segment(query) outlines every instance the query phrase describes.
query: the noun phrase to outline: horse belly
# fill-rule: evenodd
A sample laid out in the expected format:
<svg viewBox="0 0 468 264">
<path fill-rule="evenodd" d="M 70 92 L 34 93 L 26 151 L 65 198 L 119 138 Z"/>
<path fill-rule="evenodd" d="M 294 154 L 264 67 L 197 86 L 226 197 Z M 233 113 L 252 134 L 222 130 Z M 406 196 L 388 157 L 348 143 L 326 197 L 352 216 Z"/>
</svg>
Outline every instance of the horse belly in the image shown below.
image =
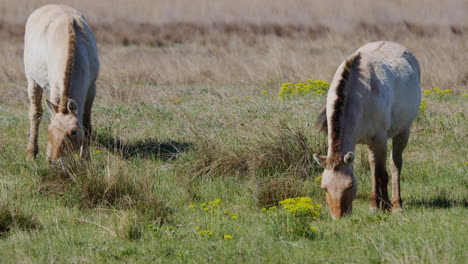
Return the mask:
<svg viewBox="0 0 468 264">
<path fill-rule="evenodd" d="M 25 56 L 24 60 L 25 68 L 25 72 L 28 78 L 32 79 L 39 86 L 44 89 L 49 89 L 49 82 L 48 73 L 47 56 L 41 53 L 42 48 L 40 44 L 35 48 L 31 48 L 25 47 Z"/>
<path fill-rule="evenodd" d="M 409 128 L 416 117 L 418 113 L 421 98 L 421 94 L 419 85 L 419 81 L 415 78 L 409 78 L 408 80 L 404 80 L 398 84 L 395 88 L 391 113 L 391 124 L 390 128 L 388 132 L 388 137 L 393 137 L 397 135 L 403 131 Z"/>
</svg>

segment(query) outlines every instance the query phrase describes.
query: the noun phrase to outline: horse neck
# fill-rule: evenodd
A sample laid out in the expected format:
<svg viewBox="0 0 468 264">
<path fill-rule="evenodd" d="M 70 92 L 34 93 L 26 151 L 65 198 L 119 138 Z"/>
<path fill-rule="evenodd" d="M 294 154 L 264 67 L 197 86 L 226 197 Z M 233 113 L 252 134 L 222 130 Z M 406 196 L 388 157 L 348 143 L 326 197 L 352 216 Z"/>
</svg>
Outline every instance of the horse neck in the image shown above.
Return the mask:
<svg viewBox="0 0 468 264">
<path fill-rule="evenodd" d="M 362 100 L 359 95 L 364 88 L 362 87 L 361 82 L 352 80 L 347 88 L 353 90 L 349 90 L 346 94 L 346 98 L 341 115 L 340 122 L 340 127 L 341 129 L 340 136 L 336 143 L 335 143 L 331 137 L 329 137 L 328 156 L 330 157 L 336 155 L 343 157 L 346 153 L 350 152 L 354 152 L 360 133 L 360 124 L 362 109 Z M 339 153 L 334 153 L 334 144 L 338 144 Z M 329 125 L 329 135 L 332 128 Z"/>
</svg>

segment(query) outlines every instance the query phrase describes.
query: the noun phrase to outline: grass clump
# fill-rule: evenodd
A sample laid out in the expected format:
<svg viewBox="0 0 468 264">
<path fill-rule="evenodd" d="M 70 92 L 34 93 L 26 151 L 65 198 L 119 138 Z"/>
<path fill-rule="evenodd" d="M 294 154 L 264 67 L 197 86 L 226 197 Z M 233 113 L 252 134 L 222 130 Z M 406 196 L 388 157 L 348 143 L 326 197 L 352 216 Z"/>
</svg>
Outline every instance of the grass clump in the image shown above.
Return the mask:
<svg viewBox="0 0 468 264">
<path fill-rule="evenodd" d="M 289 197 L 295 197 L 302 196 L 306 194 L 306 190 L 303 188 L 304 184 L 302 180 L 289 177 L 287 178 L 271 178 L 261 179 L 257 181 L 254 195 L 257 201 L 257 204 L 262 207 L 270 207 L 275 206 L 281 201 Z"/>
<path fill-rule="evenodd" d="M 13 207 L 10 204 L 2 202 L 0 205 L 0 238 L 4 237 L 8 235 L 12 229 L 17 229 L 21 230 L 28 231 L 39 228 L 40 224 L 34 215 L 30 213 L 22 211 L 19 208 Z"/>
<path fill-rule="evenodd" d="M 116 227 L 116 236 L 124 240 L 131 240 L 129 241 L 139 240 L 143 235 L 145 225 L 143 220 L 139 217 L 138 213 L 133 210 L 123 211 L 119 213 L 118 217 L 118 221 Z"/>
<path fill-rule="evenodd" d="M 306 136 L 305 132 L 301 129 L 293 129 L 283 123 L 273 133 L 267 134 L 263 134 L 261 138 L 251 139 L 250 144 L 241 150 L 223 149 L 217 144 L 211 140 L 203 140 L 202 143 L 195 152 L 195 158 L 189 162 L 187 168 L 193 172 L 197 177 L 208 178 L 218 175 L 245 176 L 253 174 L 269 175 L 285 173 L 291 175 L 298 175 L 305 179 L 309 177 L 312 172 L 321 170 L 313 159 L 313 153 L 323 153 L 326 149 L 326 144 L 323 136 Z"/>
<path fill-rule="evenodd" d="M 170 213 L 170 209 L 154 194 L 153 186 L 146 184 L 151 181 L 146 174 L 138 175 L 130 171 L 129 166 L 118 157 L 114 157 L 106 159 L 101 159 L 97 158 L 93 161 L 84 161 L 77 158 L 70 158 L 63 164 L 62 168 L 56 169 L 49 168 L 40 170 L 40 174 L 42 181 L 40 189 L 42 193 L 49 193 L 58 195 L 64 198 L 71 203 L 78 203 L 79 207 L 85 209 L 101 207 L 107 207 L 124 210 L 134 208 L 146 221 L 157 222 L 159 223 L 164 222 Z M 100 151 L 96 151 L 96 155 L 101 156 Z"/>
</svg>

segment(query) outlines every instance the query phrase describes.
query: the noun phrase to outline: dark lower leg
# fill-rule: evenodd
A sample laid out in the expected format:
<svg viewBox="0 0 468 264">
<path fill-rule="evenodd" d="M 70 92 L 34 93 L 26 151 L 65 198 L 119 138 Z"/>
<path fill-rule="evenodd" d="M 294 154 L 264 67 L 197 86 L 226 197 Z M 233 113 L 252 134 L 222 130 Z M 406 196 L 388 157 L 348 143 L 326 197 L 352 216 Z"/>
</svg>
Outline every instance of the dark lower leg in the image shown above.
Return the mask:
<svg viewBox="0 0 468 264">
<path fill-rule="evenodd" d="M 27 155 L 29 159 L 35 158 L 38 153 L 38 132 L 43 111 L 41 103 L 42 99 L 42 92 L 41 88 L 36 86 L 33 84 L 27 84 L 29 85 L 28 89 L 30 104 L 29 114 L 30 126 L 28 143 L 27 148 Z"/>
<path fill-rule="evenodd" d="M 83 148 L 82 157 L 86 159 L 90 159 L 89 148 L 91 140 L 92 131 L 90 114 L 86 113 L 85 113 L 83 118 L 84 136 Z"/>
<path fill-rule="evenodd" d="M 391 207 L 390 201 L 388 195 L 388 188 L 387 190 L 388 182 L 388 174 L 384 166 L 383 168 L 379 168 L 378 175 L 377 174 L 378 190 L 378 196 L 380 207 L 384 210 L 389 210 Z"/>
<path fill-rule="evenodd" d="M 371 185 L 370 202 L 370 206 L 369 210 L 372 212 L 376 212 L 378 207 L 379 207 L 377 192 L 377 183 L 375 171 L 375 157 L 372 148 L 370 148 L 368 152 L 371 172 Z"/>
<path fill-rule="evenodd" d="M 392 153 L 390 163 L 390 167 L 392 175 L 392 211 L 397 212 L 402 210 L 402 202 L 400 188 L 400 181 L 402 165 L 403 165 L 402 153 L 407 144 L 409 136 L 409 128 L 408 130 L 400 134 L 392 139 L 393 145 Z"/>
</svg>

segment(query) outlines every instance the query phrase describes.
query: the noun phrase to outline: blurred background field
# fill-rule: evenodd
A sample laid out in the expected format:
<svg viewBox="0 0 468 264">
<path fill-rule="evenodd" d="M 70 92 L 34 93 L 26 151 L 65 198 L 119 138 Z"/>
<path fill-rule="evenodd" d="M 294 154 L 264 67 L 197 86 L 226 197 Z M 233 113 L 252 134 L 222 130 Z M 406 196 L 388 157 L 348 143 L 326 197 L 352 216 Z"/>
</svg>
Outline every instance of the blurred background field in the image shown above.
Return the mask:
<svg viewBox="0 0 468 264">
<path fill-rule="evenodd" d="M 74 7 L 85 15 L 98 40 L 101 68 L 93 116 L 95 131 L 92 160 L 84 164 L 74 160 L 65 173 L 47 168 L 44 155 L 49 114 L 45 112 L 40 132 L 40 154 L 37 162 L 25 161 L 28 103 L 22 62 L 24 23 L 33 10 L 52 1 L 0 0 L 0 263 L 23 263 L 65 262 L 80 263 L 204 263 L 210 261 L 219 263 L 466 263 L 467 243 L 468 160 L 466 111 L 468 104 L 468 2 L 459 0 L 440 1 L 370 0 L 337 1 L 223 0 L 166 1 L 82 0 L 59 2 Z M 366 147 L 357 147 L 356 172 L 360 186 L 352 217 L 336 222 L 331 222 L 319 184 L 320 169 L 312 162 L 312 153 L 326 153 L 325 135 L 319 133 L 314 124 L 326 96 L 314 93 L 277 99 L 283 83 L 300 83 L 310 79 L 330 82 L 339 64 L 365 42 L 387 40 L 401 43 L 413 52 L 421 64 L 424 105 L 413 126 L 409 145 L 404 154 L 402 195 L 406 212 L 397 215 L 368 213 L 370 181 Z M 310 229 L 306 235 L 295 232 L 301 226 L 279 212 L 277 217 L 267 209 L 285 198 L 311 196 L 313 203 L 324 207 L 318 219 L 309 219 Z"/>
<path fill-rule="evenodd" d="M 450 87 L 459 93 L 468 81 L 468 73 L 466 68 L 468 23 L 468 4 L 464 1 L 335 1 L 324 3 L 320 1 L 281 1 L 247 0 L 233 1 L 198 1 L 182 1 L 62 1 L 85 13 L 98 39 L 102 64 L 100 98 L 114 102 L 123 98 L 114 98 L 125 93 L 128 100 L 158 100 L 152 97 L 142 96 L 150 84 L 241 84 L 251 90 L 261 84 L 267 84 L 272 92 L 281 81 L 303 80 L 313 78 L 331 79 L 340 61 L 364 43 L 377 40 L 391 40 L 405 45 L 417 55 L 422 66 L 424 89 L 436 86 Z M 25 21 L 30 13 L 48 1 L 2 1 L 0 12 L 1 61 L 0 78 L 3 88 L 7 82 L 12 86 L 24 84 L 22 61 L 22 45 Z M 24 102 L 24 88 L 1 89 L 3 104 L 11 100 Z"/>
</svg>

